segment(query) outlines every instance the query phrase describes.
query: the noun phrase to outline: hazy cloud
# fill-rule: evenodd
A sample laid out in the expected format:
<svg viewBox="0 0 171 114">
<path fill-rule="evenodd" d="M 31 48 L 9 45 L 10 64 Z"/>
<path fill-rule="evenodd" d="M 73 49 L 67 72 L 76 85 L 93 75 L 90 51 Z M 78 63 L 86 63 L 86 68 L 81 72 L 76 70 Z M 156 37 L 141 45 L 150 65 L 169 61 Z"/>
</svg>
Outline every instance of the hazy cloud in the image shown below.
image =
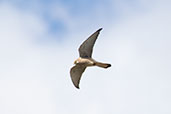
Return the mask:
<svg viewBox="0 0 171 114">
<path fill-rule="evenodd" d="M 133 11 L 131 7 L 132 3 L 129 7 L 125 1 L 120 2 L 119 8 L 123 9 L 123 13 L 116 22 L 111 22 L 104 18 L 106 11 L 100 14 L 101 10 L 94 9 L 99 13 L 97 17 L 105 21 L 105 25 L 102 21 L 92 24 L 95 20 L 89 14 L 87 18 L 93 20 L 85 20 L 81 21 L 82 17 L 75 19 L 72 14 L 68 11 L 67 7 L 59 4 L 59 7 L 55 8 L 55 5 L 48 10 L 53 19 L 61 19 L 68 29 L 63 33 L 67 34 L 64 42 L 52 40 L 56 36 L 49 32 L 48 22 L 40 15 L 31 11 L 22 10 L 13 4 L 6 3 L 0 5 L 0 72 L 0 106 L 1 108 L 0 113 L 5 114 L 9 114 L 13 113 L 20 114 L 27 113 L 35 114 L 39 113 L 46 114 L 46 113 L 53 114 L 60 113 L 64 114 L 73 113 L 93 114 L 96 113 L 100 114 L 107 113 L 134 114 L 155 113 L 157 114 L 170 113 L 171 101 L 171 74 L 170 70 L 171 58 L 170 50 L 171 50 L 170 41 L 171 19 L 169 1 L 159 1 L 155 2 L 138 0 L 138 4 L 143 8 L 139 11 Z M 112 63 L 111 69 L 88 68 L 84 74 L 80 84 L 80 90 L 76 90 L 72 84 L 69 74 L 69 70 L 78 55 L 77 49 L 82 41 L 97 29 L 99 26 L 104 28 L 99 37 L 95 45 L 93 57 L 98 60 L 105 61 Z M 95 84 L 93 80 L 97 80 Z"/>
</svg>

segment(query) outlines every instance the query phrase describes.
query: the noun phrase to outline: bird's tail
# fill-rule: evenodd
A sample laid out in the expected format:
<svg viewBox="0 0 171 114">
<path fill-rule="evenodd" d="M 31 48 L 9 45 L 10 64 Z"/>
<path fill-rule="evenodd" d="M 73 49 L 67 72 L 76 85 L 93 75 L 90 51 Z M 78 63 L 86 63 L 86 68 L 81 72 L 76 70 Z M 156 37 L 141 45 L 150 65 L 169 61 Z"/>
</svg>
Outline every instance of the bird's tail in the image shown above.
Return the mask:
<svg viewBox="0 0 171 114">
<path fill-rule="evenodd" d="M 96 62 L 95 65 L 99 67 L 106 68 L 111 67 L 111 64 L 106 63 Z"/>
</svg>

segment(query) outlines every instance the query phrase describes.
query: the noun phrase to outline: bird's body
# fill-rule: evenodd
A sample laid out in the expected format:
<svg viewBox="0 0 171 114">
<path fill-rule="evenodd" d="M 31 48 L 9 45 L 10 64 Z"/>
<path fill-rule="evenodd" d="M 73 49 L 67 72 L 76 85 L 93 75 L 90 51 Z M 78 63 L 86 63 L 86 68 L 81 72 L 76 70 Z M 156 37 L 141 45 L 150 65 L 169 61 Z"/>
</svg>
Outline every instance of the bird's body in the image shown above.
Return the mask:
<svg viewBox="0 0 171 114">
<path fill-rule="evenodd" d="M 94 66 L 95 64 L 95 60 L 94 60 L 91 58 L 82 58 L 80 57 L 76 60 L 75 60 L 74 64 L 77 65 L 83 65 L 88 67 L 89 66 Z"/>
<path fill-rule="evenodd" d="M 91 58 L 83 58 L 79 57 L 78 59 L 74 61 L 74 64 L 77 65 L 82 65 L 88 67 L 92 66 L 96 66 L 104 68 L 107 68 L 111 66 L 110 64 L 106 63 L 97 62 L 97 61 Z"/>
<path fill-rule="evenodd" d="M 79 48 L 79 53 L 80 57 L 74 61 L 75 66 L 72 67 L 70 71 L 70 73 L 72 81 L 76 88 L 79 88 L 79 84 L 82 74 L 85 70 L 88 67 L 92 66 L 96 66 L 104 68 L 107 68 L 111 66 L 111 64 L 98 62 L 96 60 L 92 59 L 92 53 L 94 44 L 99 34 L 99 32 L 103 29 L 99 29 L 86 40 L 83 42 Z"/>
</svg>

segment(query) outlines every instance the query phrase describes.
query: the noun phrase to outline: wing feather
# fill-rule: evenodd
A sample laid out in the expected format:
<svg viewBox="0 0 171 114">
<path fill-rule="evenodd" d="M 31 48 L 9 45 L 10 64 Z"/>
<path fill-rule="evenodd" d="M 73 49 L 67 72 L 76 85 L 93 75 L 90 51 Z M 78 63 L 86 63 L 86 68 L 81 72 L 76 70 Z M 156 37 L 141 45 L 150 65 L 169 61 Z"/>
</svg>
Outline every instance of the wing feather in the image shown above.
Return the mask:
<svg viewBox="0 0 171 114">
<path fill-rule="evenodd" d="M 76 65 L 72 67 L 70 71 L 70 75 L 73 83 L 75 87 L 79 89 L 79 83 L 83 72 L 85 71 L 86 67 L 81 65 Z"/>
<path fill-rule="evenodd" d="M 97 38 L 99 34 L 102 29 L 101 27 L 100 29 L 99 29 L 89 37 L 88 38 L 88 39 L 83 42 L 79 48 L 79 51 L 80 57 L 85 58 L 91 58 L 93 49 L 93 47 Z"/>
</svg>

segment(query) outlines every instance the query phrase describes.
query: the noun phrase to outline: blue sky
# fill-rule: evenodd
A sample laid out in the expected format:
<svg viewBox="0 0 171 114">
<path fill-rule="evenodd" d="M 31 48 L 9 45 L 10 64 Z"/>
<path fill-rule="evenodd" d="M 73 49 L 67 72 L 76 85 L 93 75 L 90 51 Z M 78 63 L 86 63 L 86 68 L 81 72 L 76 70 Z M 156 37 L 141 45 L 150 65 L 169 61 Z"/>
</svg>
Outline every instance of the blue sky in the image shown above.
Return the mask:
<svg viewBox="0 0 171 114">
<path fill-rule="evenodd" d="M 132 0 L 128 2 L 128 1 L 121 0 L 123 1 L 115 1 L 109 0 L 105 1 L 97 0 L 91 1 L 87 0 L 81 1 L 70 1 L 56 0 L 58 1 L 52 0 L 48 0 L 50 1 L 44 0 L 32 0 L 28 1 L 20 0 L 11 0 L 8 1 L 4 0 L 6 1 L 1 1 L 2 4 L 6 3 L 11 5 L 18 9 L 19 10 L 24 11 L 22 12 L 32 13 L 40 17 L 40 18 L 47 23 L 48 30 L 51 34 L 56 35 L 55 39 L 59 40 L 60 39 L 64 39 L 66 38 L 65 33 L 69 31 L 70 28 L 68 26 L 63 18 L 70 18 L 73 22 L 75 27 L 87 28 L 84 23 L 88 23 L 90 27 L 94 28 L 96 24 L 100 26 L 111 25 L 107 22 L 114 24 L 121 20 L 128 10 L 129 10 L 135 14 L 149 9 L 143 5 L 140 1 Z M 66 13 L 65 15 L 69 16 L 67 17 L 60 17 L 59 13 L 61 12 Z"/>
<path fill-rule="evenodd" d="M 102 114 L 106 113 L 111 114 L 149 114 L 153 113 L 158 114 L 171 114 L 171 70 L 170 72 L 171 64 L 171 44 L 170 46 L 171 38 L 171 21 L 170 6 L 171 2 L 168 0 L 132 0 L 128 1 L 124 0 L 116 1 L 118 0 L 96 0 L 72 1 L 61 0 L 57 1 L 53 0 L 32 0 L 28 1 L 20 0 L 1 0 L 0 5 L 0 78 L 0 113 L 5 114 L 35 114 L 39 113 L 44 114 Z M 73 66 L 73 62 L 78 56 L 78 47 L 85 39 L 102 26 L 103 28 L 95 45 L 93 56 L 97 60 L 111 63 L 112 67 L 108 69 L 94 68 L 88 68 L 84 73 L 80 85 L 80 90 L 75 89 L 70 79 L 69 70 Z"/>
</svg>

